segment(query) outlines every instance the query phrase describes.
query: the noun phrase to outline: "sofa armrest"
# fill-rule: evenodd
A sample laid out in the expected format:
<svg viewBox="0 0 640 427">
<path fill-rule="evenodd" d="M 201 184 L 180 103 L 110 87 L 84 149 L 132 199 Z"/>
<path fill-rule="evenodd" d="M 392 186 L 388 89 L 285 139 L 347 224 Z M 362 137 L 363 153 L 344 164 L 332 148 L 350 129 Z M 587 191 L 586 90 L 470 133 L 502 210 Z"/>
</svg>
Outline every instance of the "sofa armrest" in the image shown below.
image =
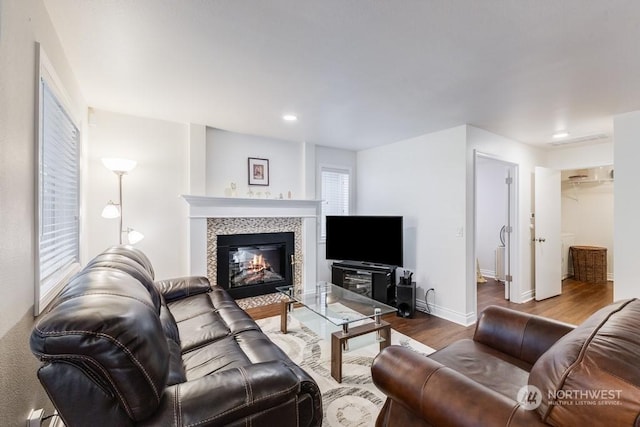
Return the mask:
<svg viewBox="0 0 640 427">
<path fill-rule="evenodd" d="M 157 411 L 149 418 L 141 422 L 140 426 L 160 426 L 189 425 L 216 426 L 243 424 L 242 420 L 260 421 L 260 414 L 268 417 L 270 410 L 273 417 L 281 416 L 274 425 L 293 426 L 297 423 L 296 410 L 301 384 L 299 377 L 282 362 L 274 361 L 255 364 L 245 367 L 224 371 L 172 386 L 166 388 Z M 291 418 L 281 415 L 287 411 Z"/>
<path fill-rule="evenodd" d="M 201 276 L 188 276 L 157 281 L 156 280 L 155 285 L 167 302 L 168 302 L 180 299 L 193 295 L 209 292 L 212 290 L 208 278 Z"/>
<path fill-rule="evenodd" d="M 543 425 L 535 411 L 526 411 L 517 401 L 510 399 L 427 357 L 400 346 L 388 346 L 375 358 L 371 368 L 373 383 L 389 397 L 376 423 L 377 426 L 389 426 L 407 424 L 424 425 L 415 421 L 421 418 L 427 425 L 466 426 L 489 425 L 493 426 L 508 425 Z M 394 414 L 394 404 L 405 414 L 399 417 L 399 413 Z"/>
<path fill-rule="evenodd" d="M 535 363 L 540 356 L 545 352 L 560 338 L 575 328 L 575 326 L 554 320 L 497 306 L 489 306 L 481 314 L 476 324 L 474 340 L 531 364 Z"/>
</svg>

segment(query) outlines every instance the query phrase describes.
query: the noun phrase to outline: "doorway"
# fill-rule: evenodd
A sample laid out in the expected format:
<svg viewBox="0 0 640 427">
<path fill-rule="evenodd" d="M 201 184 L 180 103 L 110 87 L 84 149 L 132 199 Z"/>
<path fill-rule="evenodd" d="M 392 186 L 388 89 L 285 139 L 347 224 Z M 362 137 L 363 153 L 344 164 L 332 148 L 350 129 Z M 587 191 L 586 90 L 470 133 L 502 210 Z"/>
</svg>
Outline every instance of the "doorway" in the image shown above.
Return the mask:
<svg viewBox="0 0 640 427">
<path fill-rule="evenodd" d="M 495 281 L 502 286 L 505 300 L 519 302 L 518 293 L 513 280 L 514 254 L 517 247 L 516 219 L 517 205 L 517 165 L 492 156 L 475 152 L 475 248 L 478 286 L 474 286 L 477 307 L 477 288 L 482 285 L 484 279 Z"/>
<path fill-rule="evenodd" d="M 614 281 L 614 267 L 613 263 L 614 247 L 613 243 L 614 223 L 613 219 L 614 211 L 614 170 L 612 165 L 577 169 L 561 170 L 561 229 L 562 251 L 562 280 L 574 275 L 572 260 L 569 255 L 569 247 L 574 246 L 594 246 L 606 249 L 606 264 L 604 273 L 608 281 Z M 594 268 L 603 268 L 597 264 Z"/>
</svg>

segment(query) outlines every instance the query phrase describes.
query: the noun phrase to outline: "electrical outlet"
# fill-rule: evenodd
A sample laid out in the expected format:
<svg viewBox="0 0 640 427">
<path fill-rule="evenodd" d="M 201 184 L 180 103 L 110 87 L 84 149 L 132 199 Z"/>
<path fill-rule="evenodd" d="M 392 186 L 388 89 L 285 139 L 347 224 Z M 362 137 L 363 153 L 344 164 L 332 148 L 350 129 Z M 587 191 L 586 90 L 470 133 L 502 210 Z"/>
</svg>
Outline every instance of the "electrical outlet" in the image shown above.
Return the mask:
<svg viewBox="0 0 640 427">
<path fill-rule="evenodd" d="M 40 427 L 44 416 L 44 409 L 40 408 L 40 409 L 31 410 L 31 411 L 27 419 L 26 427 Z"/>
</svg>

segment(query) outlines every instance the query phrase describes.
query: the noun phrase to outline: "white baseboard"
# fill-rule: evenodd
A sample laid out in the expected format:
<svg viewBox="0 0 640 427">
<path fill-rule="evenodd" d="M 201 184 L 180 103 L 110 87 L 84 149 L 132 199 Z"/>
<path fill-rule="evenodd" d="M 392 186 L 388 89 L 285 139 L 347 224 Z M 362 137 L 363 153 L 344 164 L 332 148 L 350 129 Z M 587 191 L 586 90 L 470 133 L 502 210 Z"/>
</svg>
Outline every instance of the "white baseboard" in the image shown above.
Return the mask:
<svg viewBox="0 0 640 427">
<path fill-rule="evenodd" d="M 521 294 L 521 303 L 524 303 L 533 300 L 535 296 L 535 291 L 533 288 L 532 290 L 526 291 Z"/>
<path fill-rule="evenodd" d="M 431 314 L 444 319 L 461 325 L 466 327 L 475 324 L 478 315 L 474 312 L 466 314 L 433 304 L 429 304 Z M 425 301 L 416 300 L 416 308 L 418 311 L 427 312 Z"/>
<path fill-rule="evenodd" d="M 496 277 L 495 271 L 492 270 L 480 269 L 480 273 L 484 276 L 482 277 L 495 279 Z"/>
</svg>

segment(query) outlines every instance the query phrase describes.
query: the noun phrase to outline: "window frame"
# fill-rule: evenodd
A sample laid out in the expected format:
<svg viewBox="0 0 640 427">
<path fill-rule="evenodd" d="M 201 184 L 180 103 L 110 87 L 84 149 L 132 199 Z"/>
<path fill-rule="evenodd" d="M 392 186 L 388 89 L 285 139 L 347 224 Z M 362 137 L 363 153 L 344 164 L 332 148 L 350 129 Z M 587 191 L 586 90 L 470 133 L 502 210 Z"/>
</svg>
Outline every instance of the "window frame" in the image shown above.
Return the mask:
<svg viewBox="0 0 640 427">
<path fill-rule="evenodd" d="M 38 66 L 38 72 L 36 76 L 36 100 L 35 135 L 35 179 L 34 204 L 35 208 L 34 219 L 35 224 L 34 265 L 34 316 L 41 314 L 47 306 L 62 289 L 64 285 L 71 276 L 80 270 L 81 178 L 81 153 L 82 141 L 81 122 L 71 107 L 71 103 L 55 70 L 40 44 L 36 42 L 36 62 Z M 43 130 L 44 118 L 43 109 L 45 100 L 43 81 L 53 98 L 60 106 L 77 133 L 77 143 L 75 159 L 77 200 L 74 207 L 76 219 L 76 226 L 77 238 L 75 242 L 75 257 L 70 263 L 58 269 L 44 280 L 40 277 L 42 261 L 40 249 L 43 225 L 43 217 L 42 213 L 43 205 L 43 183 L 41 175 L 43 164 L 42 156 L 44 144 L 44 134 Z"/>
<path fill-rule="evenodd" d="M 350 215 L 353 209 L 353 176 L 351 168 L 343 166 L 321 165 L 320 168 L 320 196 L 321 202 L 320 217 L 320 221 L 318 233 L 320 243 L 326 243 L 326 219 L 325 206 L 327 202 L 325 201 L 323 196 L 324 188 L 324 181 L 323 176 L 325 172 L 329 172 L 343 174 L 347 176 L 349 181 L 347 187 L 347 212 L 343 215 Z"/>
</svg>

